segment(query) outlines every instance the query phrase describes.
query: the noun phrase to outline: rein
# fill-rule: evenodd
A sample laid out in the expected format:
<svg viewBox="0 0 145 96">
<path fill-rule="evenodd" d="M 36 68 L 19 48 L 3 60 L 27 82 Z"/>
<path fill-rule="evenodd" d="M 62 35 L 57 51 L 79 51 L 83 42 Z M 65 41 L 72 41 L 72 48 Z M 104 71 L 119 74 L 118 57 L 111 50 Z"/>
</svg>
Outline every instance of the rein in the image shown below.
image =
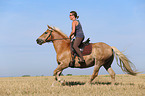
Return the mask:
<svg viewBox="0 0 145 96">
<path fill-rule="evenodd" d="M 49 30 L 51 31 L 49 35 L 45 40 L 47 42 L 51 41 L 58 40 L 70 39 L 71 38 L 66 38 L 56 39 L 52 39 L 52 34 L 53 30 Z M 51 40 L 46 40 L 50 37 L 51 35 Z"/>
</svg>

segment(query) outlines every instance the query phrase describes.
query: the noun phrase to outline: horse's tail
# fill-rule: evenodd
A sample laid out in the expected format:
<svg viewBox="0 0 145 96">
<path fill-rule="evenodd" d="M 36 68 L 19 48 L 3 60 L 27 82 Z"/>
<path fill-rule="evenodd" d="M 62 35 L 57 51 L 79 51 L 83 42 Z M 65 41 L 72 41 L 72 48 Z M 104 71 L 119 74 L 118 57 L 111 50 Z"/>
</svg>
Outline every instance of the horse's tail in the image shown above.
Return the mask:
<svg viewBox="0 0 145 96">
<path fill-rule="evenodd" d="M 111 47 L 114 51 L 115 55 L 118 66 L 121 67 L 122 71 L 126 72 L 127 74 L 134 75 L 134 76 L 138 74 L 138 71 L 137 73 L 134 65 L 123 53 L 119 51 L 116 47 L 113 46 Z M 120 61 L 120 65 L 118 62 L 118 57 Z"/>
</svg>

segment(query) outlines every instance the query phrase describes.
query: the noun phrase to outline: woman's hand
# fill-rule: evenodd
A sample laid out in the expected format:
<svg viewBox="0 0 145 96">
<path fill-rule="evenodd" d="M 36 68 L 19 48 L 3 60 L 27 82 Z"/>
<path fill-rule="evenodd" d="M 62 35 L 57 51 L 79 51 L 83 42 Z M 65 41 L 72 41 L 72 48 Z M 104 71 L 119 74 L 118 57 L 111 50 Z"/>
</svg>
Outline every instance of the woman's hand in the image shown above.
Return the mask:
<svg viewBox="0 0 145 96">
<path fill-rule="evenodd" d="M 74 38 L 74 34 L 72 34 L 68 37 L 71 39 Z"/>
</svg>

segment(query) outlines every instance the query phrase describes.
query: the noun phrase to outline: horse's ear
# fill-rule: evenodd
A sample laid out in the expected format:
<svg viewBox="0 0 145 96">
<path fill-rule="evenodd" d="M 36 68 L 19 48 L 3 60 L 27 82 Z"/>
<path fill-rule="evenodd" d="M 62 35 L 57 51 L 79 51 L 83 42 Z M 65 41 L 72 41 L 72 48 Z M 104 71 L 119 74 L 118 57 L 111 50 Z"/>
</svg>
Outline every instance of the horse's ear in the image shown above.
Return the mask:
<svg viewBox="0 0 145 96">
<path fill-rule="evenodd" d="M 54 29 L 48 25 L 47 25 L 49 29 Z"/>
</svg>

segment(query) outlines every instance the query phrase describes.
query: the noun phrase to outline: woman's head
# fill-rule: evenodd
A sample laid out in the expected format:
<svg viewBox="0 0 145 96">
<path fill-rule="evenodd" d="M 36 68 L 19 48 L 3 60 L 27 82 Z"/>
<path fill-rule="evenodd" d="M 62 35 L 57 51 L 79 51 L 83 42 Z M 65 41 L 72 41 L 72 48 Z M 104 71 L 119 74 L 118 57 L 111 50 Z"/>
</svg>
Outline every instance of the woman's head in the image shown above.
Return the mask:
<svg viewBox="0 0 145 96">
<path fill-rule="evenodd" d="M 71 20 L 76 19 L 78 19 L 80 17 L 76 15 L 78 14 L 74 11 L 71 11 L 70 14 L 70 18 Z"/>
</svg>

